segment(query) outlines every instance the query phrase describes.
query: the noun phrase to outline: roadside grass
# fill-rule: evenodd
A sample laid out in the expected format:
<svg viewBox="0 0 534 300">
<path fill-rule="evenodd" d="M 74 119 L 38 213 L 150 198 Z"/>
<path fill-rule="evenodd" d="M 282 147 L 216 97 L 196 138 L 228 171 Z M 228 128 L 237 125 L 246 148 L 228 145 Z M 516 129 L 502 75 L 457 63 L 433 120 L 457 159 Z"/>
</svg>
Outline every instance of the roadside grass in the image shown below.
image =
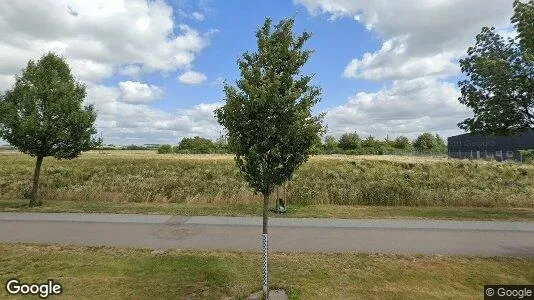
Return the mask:
<svg viewBox="0 0 534 300">
<path fill-rule="evenodd" d="M 375 206 L 442 207 L 534 208 L 534 166 L 484 161 L 452 160 L 442 157 L 368 156 L 325 155 L 314 156 L 296 172 L 287 189 L 287 196 L 289 203 L 298 207 L 309 205 Z M 44 199 L 89 202 L 177 203 L 192 204 L 246 205 L 259 202 L 260 198 L 252 193 L 237 169 L 231 155 L 161 155 L 148 151 L 93 151 L 73 160 L 45 159 L 41 176 L 41 194 Z M 21 199 L 29 194 L 35 159 L 14 151 L 2 151 L 0 157 L 0 199 Z"/>
<path fill-rule="evenodd" d="M 259 253 L 242 252 L 194 251 L 169 250 L 162 253 L 144 249 L 16 244 L 0 244 L 1 281 L 5 282 L 10 278 L 17 278 L 26 283 L 43 282 L 50 278 L 62 284 L 64 292 L 61 298 L 74 299 L 243 299 L 250 294 L 261 289 L 261 257 Z M 398 255 L 341 253 L 337 254 L 271 253 L 271 288 L 284 288 L 289 294 L 291 299 L 441 299 L 470 299 L 483 297 L 483 284 L 528 284 L 534 282 L 534 258 Z M 5 289 L 1 289 L 0 298 L 7 297 Z"/>
<path fill-rule="evenodd" d="M 342 218 L 347 219 L 370 218 L 403 219 L 433 219 L 468 220 L 534 221 L 534 208 L 480 208 L 458 207 L 410 207 L 327 205 L 317 205 L 295 206 L 290 205 L 286 214 L 278 214 L 271 211 L 270 217 L 319 218 Z M 0 211 L 5 212 L 62 212 L 71 213 L 75 212 L 92 213 L 119 213 L 152 214 L 185 215 L 191 216 L 197 215 L 234 216 L 262 216 L 262 208 L 260 203 L 244 204 L 156 203 L 106 202 L 84 201 L 61 201 L 45 199 L 41 207 L 28 207 L 28 200 L 0 200 Z"/>
</svg>

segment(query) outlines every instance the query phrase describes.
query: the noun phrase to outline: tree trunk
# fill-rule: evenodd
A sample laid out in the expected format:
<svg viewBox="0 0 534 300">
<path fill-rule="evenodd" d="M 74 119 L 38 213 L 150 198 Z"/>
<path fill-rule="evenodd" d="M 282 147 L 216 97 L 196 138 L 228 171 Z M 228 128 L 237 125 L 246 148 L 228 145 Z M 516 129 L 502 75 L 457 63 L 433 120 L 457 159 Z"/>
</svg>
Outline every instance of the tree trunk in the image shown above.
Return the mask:
<svg viewBox="0 0 534 300">
<path fill-rule="evenodd" d="M 268 209 L 269 195 L 264 195 L 263 212 L 263 226 L 262 237 L 263 259 L 263 299 L 269 299 L 269 286 L 268 263 Z"/>
<path fill-rule="evenodd" d="M 262 233 L 264 234 L 268 234 L 268 209 L 269 199 L 269 195 L 264 195 L 263 212 L 263 229 Z"/>
<path fill-rule="evenodd" d="M 32 193 L 29 205 L 32 206 L 40 206 L 42 203 L 38 196 L 39 180 L 42 162 L 43 161 L 43 157 L 38 155 L 37 159 L 34 172 L 33 185 Z"/>
</svg>

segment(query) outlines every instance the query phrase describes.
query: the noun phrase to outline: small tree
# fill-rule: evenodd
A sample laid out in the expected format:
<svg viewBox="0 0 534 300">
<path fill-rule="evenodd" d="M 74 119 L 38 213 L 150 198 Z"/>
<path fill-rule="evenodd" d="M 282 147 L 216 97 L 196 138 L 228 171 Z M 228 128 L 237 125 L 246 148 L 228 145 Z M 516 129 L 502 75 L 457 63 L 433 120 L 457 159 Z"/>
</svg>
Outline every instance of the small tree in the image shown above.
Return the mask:
<svg viewBox="0 0 534 300">
<path fill-rule="evenodd" d="M 306 63 L 312 51 L 303 49 L 304 44 L 310 37 L 310 33 L 305 32 L 297 37 L 293 36 L 294 19 L 284 19 L 272 30 L 271 19 L 266 19 L 263 25 L 256 33 L 258 49 L 255 53 L 245 52 L 238 61 L 241 77 L 237 82 L 237 87 L 225 84 L 224 88 L 226 105 L 216 110 L 218 122 L 226 128 L 229 139 L 229 148 L 235 155 L 236 163 L 254 192 L 263 194 L 263 232 L 262 237 L 264 245 L 264 281 L 263 290 L 264 296 L 268 298 L 268 266 L 267 251 L 268 215 L 268 199 L 274 188 L 289 180 L 296 169 L 307 160 L 312 146 L 317 137 L 323 133 L 322 116 L 312 116 L 311 109 L 320 99 L 320 88 L 310 85 L 312 77 L 299 74 L 301 67 Z"/>
<path fill-rule="evenodd" d="M 7 91 L 0 99 L 0 136 L 21 151 L 36 158 L 32 192 L 30 206 L 40 205 L 41 201 L 38 197 L 39 180 L 41 167 L 44 157 L 52 156 L 58 159 L 72 159 L 76 157 L 83 151 L 87 151 L 98 143 L 91 137 L 97 132 L 93 126 L 96 116 L 92 105 L 81 106 L 86 95 L 85 86 L 74 79 L 67 64 L 64 59 L 52 53 L 48 53 L 36 62 L 30 60 L 20 76 L 18 76 L 12 89 Z"/>
<path fill-rule="evenodd" d="M 324 149 L 329 153 L 333 153 L 337 152 L 338 148 L 338 143 L 335 137 L 333 136 L 326 136 L 324 140 Z"/>
<path fill-rule="evenodd" d="M 365 148 L 376 148 L 380 146 L 380 141 L 375 139 L 374 137 L 370 135 L 361 142 L 361 146 Z"/>
<path fill-rule="evenodd" d="M 188 150 L 193 153 L 200 153 L 205 154 L 209 153 L 216 148 L 214 144 L 210 139 L 204 138 L 197 136 L 196 136 L 192 138 L 184 138 L 180 141 L 179 145 L 179 149 L 182 150 Z"/>
<path fill-rule="evenodd" d="M 173 149 L 171 145 L 167 144 L 163 144 L 157 149 L 157 153 L 160 154 L 168 154 L 173 152 Z"/>
<path fill-rule="evenodd" d="M 407 137 L 403 136 L 398 136 L 394 141 L 394 146 L 396 149 L 407 150 L 411 148 L 411 143 L 409 139 Z"/>
<path fill-rule="evenodd" d="M 353 150 L 358 149 L 361 145 L 361 140 L 359 136 L 356 132 L 352 133 L 344 133 L 340 138 L 337 146 L 343 150 Z"/>
<path fill-rule="evenodd" d="M 436 146 L 435 150 L 439 152 L 446 152 L 447 148 L 447 146 L 444 140 L 439 134 L 435 134 L 435 142 Z"/>
<path fill-rule="evenodd" d="M 436 139 L 436 136 L 428 132 L 425 132 L 417 137 L 413 144 L 414 148 L 420 151 L 435 151 L 439 148 L 439 144 Z"/>
<path fill-rule="evenodd" d="M 318 135 L 312 144 L 312 145 L 309 150 L 309 153 L 312 155 L 319 155 L 324 153 L 324 147 L 321 140 L 321 136 Z"/>
</svg>

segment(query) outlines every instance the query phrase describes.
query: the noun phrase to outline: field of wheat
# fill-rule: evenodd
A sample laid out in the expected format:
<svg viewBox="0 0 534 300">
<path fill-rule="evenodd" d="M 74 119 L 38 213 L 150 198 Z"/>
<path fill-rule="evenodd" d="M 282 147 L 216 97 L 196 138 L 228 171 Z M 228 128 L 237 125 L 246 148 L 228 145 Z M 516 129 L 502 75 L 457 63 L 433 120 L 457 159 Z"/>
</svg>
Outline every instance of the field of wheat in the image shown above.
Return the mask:
<svg viewBox="0 0 534 300">
<path fill-rule="evenodd" d="M 356 156 L 333 155 L 329 156 L 312 156 L 294 175 L 287 188 L 288 202 L 299 205 L 322 204 L 396 206 L 508 207 L 534 207 L 534 166 L 482 161 L 452 160 L 445 157 L 435 158 L 396 156 Z M 72 160 L 45 159 L 41 176 L 41 197 L 51 200 L 130 202 L 216 203 L 227 204 L 259 202 L 259 196 L 254 195 L 243 179 L 230 155 L 162 155 L 147 151 L 92 151 Z M 21 199 L 27 197 L 31 188 L 31 181 L 35 159 L 15 151 L 2 151 L 0 155 L 0 199 Z"/>
</svg>

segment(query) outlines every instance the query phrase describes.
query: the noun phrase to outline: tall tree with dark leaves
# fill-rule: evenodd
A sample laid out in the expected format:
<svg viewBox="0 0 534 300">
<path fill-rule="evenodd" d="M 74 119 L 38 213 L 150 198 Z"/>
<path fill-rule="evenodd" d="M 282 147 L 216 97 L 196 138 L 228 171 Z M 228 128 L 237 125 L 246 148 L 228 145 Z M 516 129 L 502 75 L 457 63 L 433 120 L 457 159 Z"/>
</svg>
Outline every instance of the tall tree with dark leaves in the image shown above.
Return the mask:
<svg viewBox="0 0 534 300">
<path fill-rule="evenodd" d="M 21 151 L 36 158 L 30 206 L 40 205 L 41 201 L 38 196 L 38 190 L 41 166 L 44 158 L 48 156 L 52 156 L 58 159 L 73 159 L 81 153 L 96 145 L 98 141 L 92 138 L 96 131 L 93 124 L 96 118 L 96 113 L 91 105 L 83 106 L 82 103 L 86 95 L 85 86 L 73 78 L 69 67 L 63 58 L 53 53 L 48 53 L 36 62 L 30 60 L 21 75 L 17 77 L 12 89 L 5 92 L 0 99 L 0 136 Z"/>
<path fill-rule="evenodd" d="M 517 30 L 519 42 L 521 49 L 524 54 L 525 59 L 532 61 L 534 60 L 534 0 L 524 1 L 515 0 L 513 4 L 514 8 L 514 14 L 512 18 L 512 22 Z"/>
<path fill-rule="evenodd" d="M 521 48 L 513 39 L 506 40 L 495 32 L 494 28 L 484 27 L 477 36 L 475 45 L 468 49 L 468 56 L 460 61 L 461 69 L 467 78 L 458 83 L 461 90 L 459 101 L 473 110 L 474 116 L 459 123 L 459 127 L 473 133 L 477 133 L 497 135 L 510 135 L 534 127 L 534 62 L 526 60 Z"/>
<path fill-rule="evenodd" d="M 311 85 L 312 76 L 302 75 L 300 70 L 310 57 L 313 51 L 303 49 L 304 43 L 311 37 L 310 33 L 305 32 L 298 36 L 293 35 L 294 19 L 284 19 L 272 28 L 271 19 L 266 19 L 264 24 L 256 33 L 258 50 L 253 53 L 245 52 L 238 61 L 241 77 L 234 86 L 225 83 L 224 89 L 226 105 L 216 110 L 217 121 L 227 129 L 229 146 L 235 155 L 235 160 L 246 180 L 255 192 L 263 195 L 263 240 L 267 243 L 268 223 L 268 200 L 275 187 L 291 179 L 293 172 L 308 159 L 312 145 L 323 132 L 322 115 L 312 116 L 311 108 L 320 101 L 320 88 Z M 268 275 L 267 252 L 265 246 L 264 293 L 268 297 Z"/>
</svg>

